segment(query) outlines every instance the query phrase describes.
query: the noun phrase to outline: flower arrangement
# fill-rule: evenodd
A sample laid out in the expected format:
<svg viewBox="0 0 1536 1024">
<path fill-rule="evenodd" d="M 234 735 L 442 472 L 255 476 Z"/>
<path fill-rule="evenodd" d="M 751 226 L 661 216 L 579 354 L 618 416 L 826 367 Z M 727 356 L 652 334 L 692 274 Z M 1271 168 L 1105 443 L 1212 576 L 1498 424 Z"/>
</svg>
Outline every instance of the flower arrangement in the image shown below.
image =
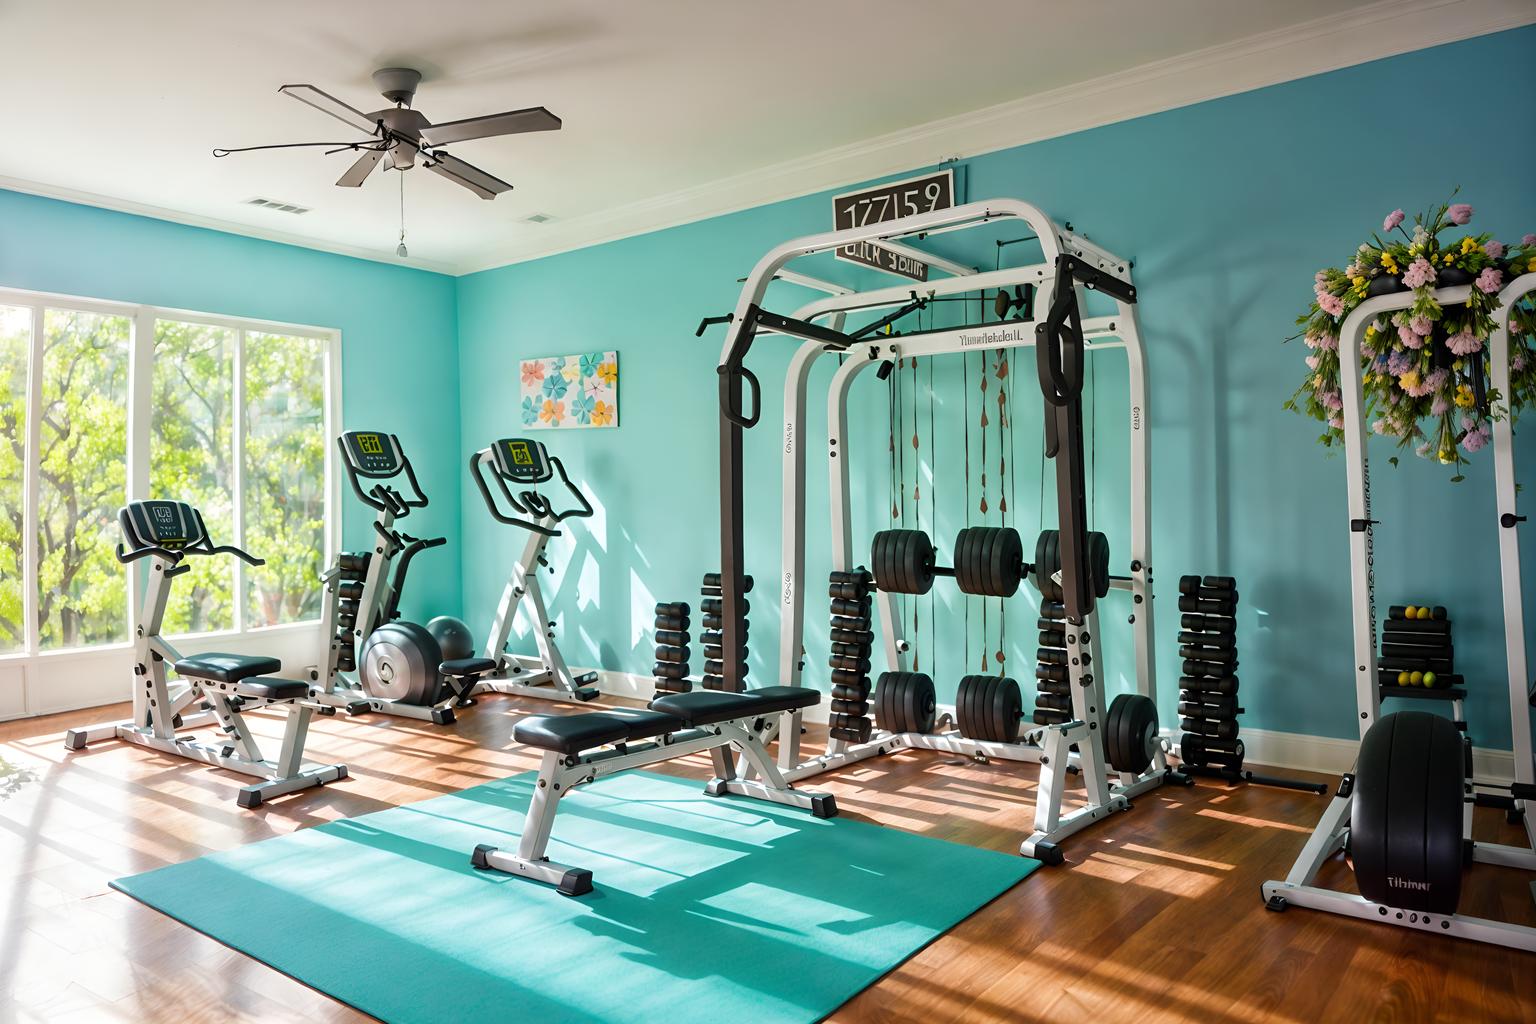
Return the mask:
<svg viewBox="0 0 1536 1024">
<path fill-rule="evenodd" d="M 1411 307 L 1380 316 L 1366 326 L 1359 353 L 1366 413 L 1373 432 L 1396 438 L 1400 448 L 1412 448 L 1419 456 L 1458 466 L 1490 441 L 1492 420 L 1536 401 L 1536 308 L 1523 299 L 1511 313 L 1510 396 L 1501 396 L 1487 386 L 1486 342 L 1493 329 L 1500 289 L 1514 277 L 1536 269 L 1536 234 L 1526 234 L 1518 244 L 1506 245 L 1487 233 L 1443 237 L 1470 222 L 1474 210 L 1466 203 L 1448 202 L 1414 218 L 1412 231 L 1405 229 L 1405 212 L 1394 209 L 1383 221 L 1381 234 L 1360 245 L 1347 267 L 1322 269 L 1314 276 L 1314 303 L 1297 321 L 1307 349 L 1308 376 L 1285 406 L 1327 424 L 1318 441 L 1326 446 L 1343 443 L 1342 394 L 1339 377 L 1339 330 L 1345 318 L 1368 297 L 1408 289 L 1415 293 Z M 1434 296 L 1435 288 L 1470 285 L 1467 301 L 1444 309 Z"/>
</svg>

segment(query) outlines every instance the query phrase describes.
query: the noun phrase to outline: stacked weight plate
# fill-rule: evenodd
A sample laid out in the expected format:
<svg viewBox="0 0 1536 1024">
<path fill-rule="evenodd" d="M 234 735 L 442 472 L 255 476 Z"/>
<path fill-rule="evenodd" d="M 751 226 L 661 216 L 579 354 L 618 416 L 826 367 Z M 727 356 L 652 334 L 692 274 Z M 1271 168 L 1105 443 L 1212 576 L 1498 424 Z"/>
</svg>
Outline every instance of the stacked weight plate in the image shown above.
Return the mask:
<svg viewBox="0 0 1536 1024">
<path fill-rule="evenodd" d="M 830 705 L 829 732 L 832 737 L 850 742 L 863 742 L 869 739 L 872 728 L 869 712 L 871 654 L 873 639 L 871 619 L 873 575 L 862 567 L 851 571 L 833 571 L 829 578 L 831 652 L 829 662 L 833 686 Z M 887 677 L 914 674 L 906 673 L 885 673 L 881 676 L 883 689 Z M 931 696 L 932 685 L 930 680 L 927 688 Z"/>
<path fill-rule="evenodd" d="M 692 683 L 688 677 L 690 669 L 690 606 L 685 602 L 657 603 L 655 610 L 656 659 L 653 670 L 657 692 L 686 693 L 692 689 Z"/>
<path fill-rule="evenodd" d="M 1180 578 L 1178 607 L 1181 613 L 1180 652 L 1183 674 L 1180 681 L 1181 759 L 1192 768 L 1215 768 L 1231 774 L 1241 773 L 1245 747 L 1238 735 L 1237 716 L 1244 710 L 1238 705 L 1237 651 L 1235 643 L 1235 617 L 1238 595 L 1233 577 L 1187 575 Z"/>
<path fill-rule="evenodd" d="M 338 574 L 334 581 L 336 606 L 334 643 L 336 650 L 336 670 L 346 672 L 356 671 L 356 650 L 352 635 L 356 628 L 360 602 L 371 557 L 370 552 L 341 552 L 338 558 Z"/>
<path fill-rule="evenodd" d="M 1072 716 L 1067 646 L 1065 638 L 1066 622 L 1065 606 L 1059 601 L 1043 600 L 1037 625 L 1039 630 L 1036 673 L 1037 691 L 1033 719 L 1035 725 L 1057 725 L 1070 720 Z"/>
<path fill-rule="evenodd" d="M 1463 678 L 1454 672 L 1454 653 L 1451 621 L 1444 607 L 1391 606 L 1382 627 L 1378 666 L 1378 681 L 1382 687 L 1441 690 L 1462 686 Z M 1392 696 L 1411 696 L 1415 694 L 1394 689 Z"/>
<path fill-rule="evenodd" d="M 720 573 L 707 573 L 703 578 L 701 607 L 704 631 L 700 636 L 706 658 L 702 680 L 703 688 L 718 690 L 725 688 L 724 673 L 726 653 L 723 646 L 724 612 Z M 741 619 L 739 631 L 739 648 L 734 654 L 738 661 L 738 676 L 742 681 L 741 690 L 746 688 L 745 677 L 747 673 L 748 651 L 747 637 L 749 602 L 742 596 L 740 603 Z M 743 594 L 750 593 L 753 587 L 753 577 L 743 576 Z"/>
</svg>

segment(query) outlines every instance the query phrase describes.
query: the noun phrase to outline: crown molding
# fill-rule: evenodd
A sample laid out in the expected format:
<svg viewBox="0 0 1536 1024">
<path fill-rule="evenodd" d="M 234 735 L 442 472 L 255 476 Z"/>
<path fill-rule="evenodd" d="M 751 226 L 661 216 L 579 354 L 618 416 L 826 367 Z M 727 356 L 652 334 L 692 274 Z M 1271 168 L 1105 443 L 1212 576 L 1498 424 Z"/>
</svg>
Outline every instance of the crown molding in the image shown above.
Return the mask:
<svg viewBox="0 0 1536 1024">
<path fill-rule="evenodd" d="M 1536 7 L 1527 0 L 1388 0 L 1185 54 L 761 168 L 742 174 L 545 225 L 538 238 L 469 255 L 461 262 L 460 273 L 469 273 L 539 258 L 930 166 L 945 160 L 980 155 L 1456 41 L 1536 23 Z"/>
<path fill-rule="evenodd" d="M 90 192 L 0 175 L 0 190 L 22 193 L 200 228 L 364 260 L 390 266 L 411 268 L 452 276 L 463 272 L 462 266 L 454 262 L 410 257 L 403 259 L 374 250 L 286 232 L 270 230 L 244 223 L 203 216 Z"/>
<path fill-rule="evenodd" d="M 374 250 L 0 175 L 0 188 L 397 266 L 461 275 L 532 260 L 930 166 L 944 160 L 976 156 L 1302 78 L 1405 53 L 1536 23 L 1536 7 L 1527 0 L 1387 0 L 1170 58 L 683 189 L 545 224 L 533 238 L 468 253 L 455 260 L 397 259 Z"/>
</svg>

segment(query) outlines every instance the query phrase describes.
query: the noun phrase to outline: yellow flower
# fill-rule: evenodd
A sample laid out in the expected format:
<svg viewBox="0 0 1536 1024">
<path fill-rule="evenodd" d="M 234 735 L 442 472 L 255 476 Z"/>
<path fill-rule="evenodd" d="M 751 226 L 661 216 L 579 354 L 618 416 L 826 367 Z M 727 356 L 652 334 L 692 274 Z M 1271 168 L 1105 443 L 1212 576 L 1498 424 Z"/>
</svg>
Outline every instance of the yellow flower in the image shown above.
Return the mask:
<svg viewBox="0 0 1536 1024">
<path fill-rule="evenodd" d="M 593 426 L 605 426 L 612 423 L 613 415 L 613 408 L 603 401 L 596 401 L 591 414 L 591 422 Z"/>
<path fill-rule="evenodd" d="M 1419 386 L 1420 382 L 1420 376 L 1417 369 L 1411 369 L 1399 376 L 1399 382 L 1402 388 L 1406 390 L 1410 390 Z"/>
<path fill-rule="evenodd" d="M 1370 324 L 1366 329 L 1365 333 L 1366 337 L 1371 337 L 1378 333 L 1378 327 L 1374 324 Z"/>
<path fill-rule="evenodd" d="M 598 368 L 598 377 L 605 383 L 611 385 L 615 383 L 617 378 L 617 370 L 616 363 L 610 361 L 601 363 Z"/>
</svg>

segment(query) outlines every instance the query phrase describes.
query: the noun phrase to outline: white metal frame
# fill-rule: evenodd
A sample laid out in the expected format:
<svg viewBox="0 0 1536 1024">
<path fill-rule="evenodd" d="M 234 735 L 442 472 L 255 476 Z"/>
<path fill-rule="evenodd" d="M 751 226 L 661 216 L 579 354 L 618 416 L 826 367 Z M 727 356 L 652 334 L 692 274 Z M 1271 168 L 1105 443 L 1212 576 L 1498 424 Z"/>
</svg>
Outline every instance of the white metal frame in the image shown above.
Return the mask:
<svg viewBox="0 0 1536 1024">
<path fill-rule="evenodd" d="M 550 536 L 530 530 L 521 554 L 510 571 L 481 656 L 497 663 L 493 674 L 481 676 L 472 693 L 489 692 L 581 702 L 596 698 L 600 694 L 595 685 L 599 675 L 594 671 L 576 676 L 569 667 L 557 643 L 538 574 Z M 539 652 L 536 657 L 508 652 L 507 647 L 515 621 L 521 611 Z M 476 455 L 494 472 L 490 448 Z M 539 526 L 551 529 L 557 524 L 553 516 L 539 519 Z"/>
<path fill-rule="evenodd" d="M 247 331 L 320 339 L 326 343 L 325 428 L 329 435 L 332 420 L 339 416 L 341 397 L 341 336 L 339 330 L 37 291 L 0 288 L 0 304 L 31 310 L 26 453 L 23 474 L 24 529 L 20 564 L 25 618 L 25 643 L 21 649 L 0 654 L 0 668 L 18 668 L 27 690 L 39 687 L 56 688 L 59 674 L 82 675 L 81 686 L 93 688 L 102 654 L 132 649 L 132 640 L 48 651 L 41 650 L 37 617 L 37 519 L 39 512 L 39 471 L 45 310 L 74 311 L 127 318 L 130 322 L 128 400 L 128 441 L 125 501 L 150 496 L 150 424 L 152 415 L 154 327 L 157 320 L 197 323 L 236 331 L 235 383 L 237 412 L 242 381 L 238 363 Z M 244 622 L 243 566 L 235 566 L 234 628 L 187 635 L 197 643 L 224 638 L 267 637 L 315 629 L 315 620 L 254 627 Z M 327 558 L 339 545 L 339 492 L 330 453 L 327 449 L 326 474 L 327 509 L 325 539 Z M 124 609 L 126 636 L 141 617 L 145 593 L 136 586 L 138 567 L 125 567 L 127 601 Z M 47 713 L 61 708 L 37 705 L 30 693 L 22 702 L 31 714 Z M 238 527 L 242 504 L 237 493 L 234 504 L 237 530 L 232 543 L 243 543 Z M 238 445 L 243 416 L 235 415 L 234 444 Z"/>
<path fill-rule="evenodd" d="M 769 716 L 750 715 L 737 719 L 677 731 L 640 744 L 623 744 L 591 752 L 569 755 L 545 749 L 517 852 L 501 851 L 487 844 L 476 847 L 472 860 L 474 866 L 538 880 L 557 886 L 562 894 L 576 896 L 591 891 L 591 871 L 551 861 L 546 853 L 560 799 L 577 787 L 620 772 L 700 752 L 712 752 L 717 775 L 705 788 L 706 794 L 743 796 L 811 811 L 820 818 L 835 814 L 835 801 L 827 794 L 791 788 L 790 781 L 778 770 L 764 744 L 771 739 L 773 724 Z M 752 767 L 762 782 L 737 773 L 731 758 L 720 754 L 728 750 L 738 751 L 744 763 Z"/>
<path fill-rule="evenodd" d="M 1354 655 L 1359 727 L 1362 736 L 1381 718 L 1376 649 L 1372 518 L 1365 413 L 1358 353 L 1365 328 L 1383 314 L 1410 307 L 1415 298 L 1411 291 L 1368 298 L 1346 318 L 1339 332 L 1340 374 L 1348 486 Z M 1431 915 L 1375 903 L 1360 896 L 1316 886 L 1316 875 L 1348 843 L 1353 795 L 1353 776 L 1348 774 L 1284 881 L 1267 881 L 1261 889 L 1267 905 L 1280 911 L 1292 905 L 1536 952 L 1536 928 L 1458 914 Z M 1495 527 L 1498 531 L 1515 784 L 1536 785 L 1536 763 L 1533 758 L 1522 596 L 1512 425 L 1506 403 L 1493 422 L 1493 455 L 1497 496 Z M 1536 816 L 1528 801 L 1516 797 L 1513 803 L 1526 831 L 1526 847 L 1471 842 L 1471 802 L 1476 791 L 1489 785 L 1468 779 L 1464 834 L 1476 862 L 1536 872 Z M 1509 320 L 1514 303 L 1536 291 L 1536 272 L 1512 280 L 1500 293 L 1501 308 L 1494 313 L 1495 328 L 1489 340 L 1490 386 L 1508 401 Z M 1470 286 L 1436 289 L 1435 298 L 1444 307 L 1465 303 Z"/>
<path fill-rule="evenodd" d="M 254 694 L 241 684 L 183 675 L 174 686 L 168 680 L 168 667 L 181 660 L 181 653 L 159 634 L 178 563 L 161 555 L 152 555 L 149 564 L 133 646 L 135 659 L 132 719 L 67 731 L 66 749 L 79 750 L 94 742 L 113 738 L 260 779 L 238 791 L 237 803 L 251 809 L 268 799 L 348 777 L 345 764 L 306 764 L 303 757 L 310 721 L 317 710 L 331 711 L 303 698 L 275 699 Z M 265 759 L 243 716 L 247 710 L 283 711 L 286 722 L 278 758 Z M 182 731 L 215 725 L 227 738 L 210 743 Z M 293 682 L 263 677 L 264 682 Z"/>
<path fill-rule="evenodd" d="M 1042 764 L 1034 831 L 1021 845 L 1022 854 L 1057 859 L 1056 842 L 1113 812 L 1128 808 L 1131 797 L 1161 784 L 1169 776 L 1165 753 L 1160 744 L 1147 771 L 1109 780 L 1100 725 L 1105 709 L 1101 674 L 1072 666 L 1073 720 L 1061 725 L 1031 728 L 1019 744 L 973 741 L 952 730 L 935 734 L 880 732 L 861 745 L 833 739 L 826 754 L 802 761 L 799 749 L 801 712 L 786 713 L 779 731 L 779 765 L 790 782 L 901 749 L 925 749 Z M 1053 222 L 1035 206 L 1015 200 L 996 200 L 798 239 L 776 247 L 763 257 L 746 280 L 732 323 L 744 324 L 772 281 L 792 259 L 870 240 L 889 247 L 894 239 L 970 228 L 1008 217 L 1025 221 L 1039 240 L 1043 255 L 1039 264 L 934 280 L 921 289 L 929 298 L 1029 283 L 1048 295 L 1055 278 L 1056 256 L 1066 253 L 1129 283 L 1130 263 Z M 1149 488 L 1150 459 L 1144 353 L 1132 304 L 1117 301 L 1115 315 L 1083 320 L 1090 351 L 1119 347 L 1128 355 L 1131 402 L 1130 575 L 1120 586 L 1133 594 L 1137 691 L 1155 700 Z M 930 332 L 904 337 L 874 336 L 851 347 L 833 378 L 827 405 L 833 569 L 853 568 L 849 503 L 847 395 L 856 374 L 887 359 L 1034 346 L 1034 321 Z M 780 684 L 801 685 L 804 620 L 805 440 L 807 386 L 813 363 L 829 350 L 823 342 L 806 341 L 791 359 L 784 388 L 782 561 L 778 590 L 781 603 Z M 915 290 L 908 284 L 862 293 L 841 294 L 814 301 L 793 314 L 803 320 L 827 319 L 838 330 L 850 312 L 900 306 Z M 878 595 L 886 655 L 892 670 L 904 669 L 906 649 L 887 594 Z M 1063 813 L 1064 778 L 1070 766 L 1081 770 L 1087 789 L 1085 803 Z M 1094 665 L 1100 666 L 1097 621 L 1092 617 L 1082 626 L 1090 633 Z M 728 362 L 733 338 L 728 334 L 720 364 Z M 1074 744 L 1087 754 L 1068 754 Z"/>
</svg>

